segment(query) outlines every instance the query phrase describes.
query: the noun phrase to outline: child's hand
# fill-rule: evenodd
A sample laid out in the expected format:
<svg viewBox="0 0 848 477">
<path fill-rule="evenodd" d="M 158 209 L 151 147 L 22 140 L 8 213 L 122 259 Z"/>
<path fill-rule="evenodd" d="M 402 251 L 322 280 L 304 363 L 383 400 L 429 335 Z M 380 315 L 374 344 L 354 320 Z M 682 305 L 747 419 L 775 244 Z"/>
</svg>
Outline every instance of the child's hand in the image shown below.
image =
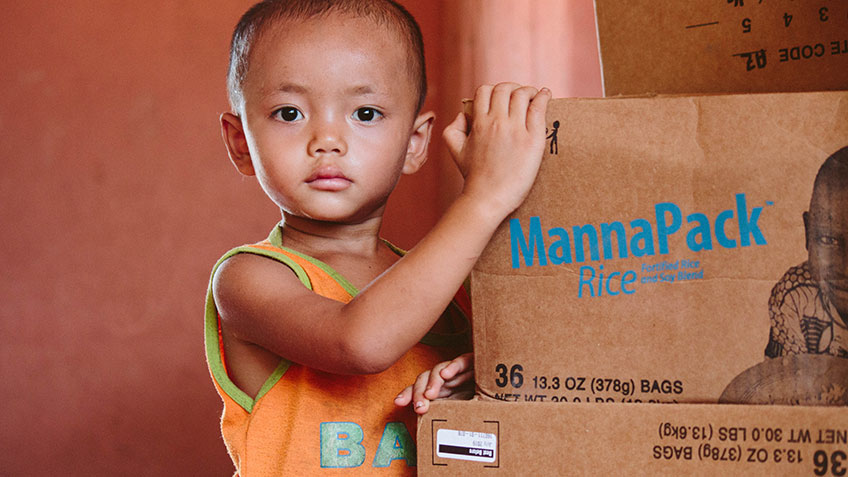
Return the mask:
<svg viewBox="0 0 848 477">
<path fill-rule="evenodd" d="M 469 399 L 473 396 L 474 388 L 473 357 L 472 353 L 466 353 L 450 361 L 439 363 L 431 370 L 421 373 L 414 384 L 404 389 L 394 401 L 397 406 L 405 406 L 413 402 L 413 406 L 416 413 L 423 414 L 427 412 L 431 400 L 444 398 L 455 399 Z"/>
<path fill-rule="evenodd" d="M 540 92 L 534 88 L 511 83 L 502 83 L 495 86 L 485 85 L 478 88 L 474 97 L 472 123 L 469 129 L 465 115 L 461 113 L 445 130 L 443 135 L 449 149 L 465 179 L 463 194 L 483 201 L 495 211 L 509 214 L 524 200 L 536 177 L 544 149 L 546 136 L 545 123 L 546 108 L 552 94 L 545 87 Z"/>
</svg>

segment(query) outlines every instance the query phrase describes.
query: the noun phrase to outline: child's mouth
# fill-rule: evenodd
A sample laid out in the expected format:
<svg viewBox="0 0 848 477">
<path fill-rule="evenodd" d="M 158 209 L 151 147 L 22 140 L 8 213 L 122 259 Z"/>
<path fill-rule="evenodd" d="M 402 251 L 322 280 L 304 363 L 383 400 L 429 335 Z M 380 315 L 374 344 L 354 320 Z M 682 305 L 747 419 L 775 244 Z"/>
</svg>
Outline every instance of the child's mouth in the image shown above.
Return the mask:
<svg viewBox="0 0 848 477">
<path fill-rule="evenodd" d="M 353 182 L 335 167 L 321 167 L 305 180 L 312 188 L 323 191 L 340 191 L 349 187 Z"/>
</svg>

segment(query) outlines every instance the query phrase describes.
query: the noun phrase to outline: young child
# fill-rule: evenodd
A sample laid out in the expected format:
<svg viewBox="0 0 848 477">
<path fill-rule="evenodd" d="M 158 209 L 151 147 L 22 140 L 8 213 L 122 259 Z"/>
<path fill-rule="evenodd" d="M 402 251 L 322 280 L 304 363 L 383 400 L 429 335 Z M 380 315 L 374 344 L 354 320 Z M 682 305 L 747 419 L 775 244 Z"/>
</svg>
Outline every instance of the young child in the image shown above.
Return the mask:
<svg viewBox="0 0 848 477">
<path fill-rule="evenodd" d="M 818 171 L 814 184 L 809 210 L 803 214 L 808 259 L 800 265 L 790 268 L 773 288 L 769 303 L 771 323 L 770 338 L 765 353 L 770 358 L 791 354 L 809 353 L 830 355 L 848 358 L 848 147 L 844 147 L 826 159 Z"/>
<path fill-rule="evenodd" d="M 409 475 L 415 473 L 414 412 L 406 403 L 413 397 L 422 413 L 429 398 L 446 395 L 470 381 L 469 355 L 447 362 L 468 347 L 431 345 L 446 333 L 463 331 L 452 300 L 499 223 L 523 201 L 538 171 L 545 140 L 545 111 L 551 92 L 507 83 L 477 89 L 470 133 L 462 113 L 444 131 L 445 140 L 466 181 L 460 195 L 418 245 L 405 255 L 378 236 L 386 202 L 401 175 L 415 173 L 425 161 L 434 114 L 420 111 L 426 88 L 420 30 L 407 12 L 391 0 L 267 0 L 251 8 L 240 20 L 233 37 L 228 85 L 232 111 L 221 116 L 222 134 L 231 160 L 242 175 L 255 176 L 266 194 L 282 211 L 283 220 L 264 242 L 231 250 L 215 265 L 207 299 L 206 350 L 211 374 L 224 403 L 221 432 L 239 475 L 297 475 L 357 469 L 368 475 L 383 473 Z M 397 390 L 415 380 L 416 384 L 397 396 Z"/>
</svg>

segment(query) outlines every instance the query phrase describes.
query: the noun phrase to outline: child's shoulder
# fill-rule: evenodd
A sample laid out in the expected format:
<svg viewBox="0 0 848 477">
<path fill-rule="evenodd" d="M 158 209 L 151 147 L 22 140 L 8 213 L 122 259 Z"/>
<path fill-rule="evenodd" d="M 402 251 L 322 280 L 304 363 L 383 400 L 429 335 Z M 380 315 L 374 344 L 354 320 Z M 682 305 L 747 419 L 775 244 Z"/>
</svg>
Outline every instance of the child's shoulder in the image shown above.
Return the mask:
<svg viewBox="0 0 848 477">
<path fill-rule="evenodd" d="M 287 355 L 287 345 L 276 347 L 264 342 L 270 337 L 279 336 L 287 330 L 297 330 L 295 324 L 303 318 L 300 311 L 313 293 L 310 289 L 310 280 L 304 268 L 282 250 L 264 242 L 234 248 L 226 253 L 214 267 L 207 304 L 207 324 L 216 322 L 221 346 L 227 357 L 227 373 L 236 385 L 250 396 L 255 396 L 282 357 Z"/>
<path fill-rule="evenodd" d="M 215 268 L 212 279 L 212 288 L 217 308 L 224 319 L 245 314 L 239 311 L 256 308 L 251 304 L 257 301 L 265 302 L 272 297 L 282 297 L 310 292 L 304 285 L 309 282 L 301 266 L 291 259 L 285 260 L 280 259 L 284 255 L 270 251 L 264 254 L 262 249 L 254 246 L 244 246 L 234 253 L 222 259 Z"/>
</svg>

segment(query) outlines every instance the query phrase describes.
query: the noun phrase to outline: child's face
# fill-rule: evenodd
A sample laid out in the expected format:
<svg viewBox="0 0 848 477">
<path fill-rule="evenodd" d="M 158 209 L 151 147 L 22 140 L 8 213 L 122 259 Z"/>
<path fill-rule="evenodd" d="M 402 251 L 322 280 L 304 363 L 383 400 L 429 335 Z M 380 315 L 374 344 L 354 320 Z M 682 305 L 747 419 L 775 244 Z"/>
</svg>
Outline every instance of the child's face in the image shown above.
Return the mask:
<svg viewBox="0 0 848 477">
<path fill-rule="evenodd" d="M 814 279 L 818 281 L 820 287 L 836 307 L 842 317 L 848 320 L 848 184 L 840 186 L 831 184 L 823 184 L 814 192 L 810 211 L 804 215 L 809 257 L 808 262 Z"/>
<path fill-rule="evenodd" d="M 268 196 L 288 214 L 322 221 L 356 223 L 381 215 L 388 197 L 402 173 L 415 172 L 425 157 L 432 114 L 416 115 L 417 93 L 408 65 L 406 44 L 392 30 L 366 19 L 332 14 L 307 21 L 283 21 L 269 28 L 253 48 L 249 70 L 243 85 L 244 107 L 241 122 L 250 157 L 250 171 L 238 166 L 245 173 L 255 173 Z"/>
</svg>

